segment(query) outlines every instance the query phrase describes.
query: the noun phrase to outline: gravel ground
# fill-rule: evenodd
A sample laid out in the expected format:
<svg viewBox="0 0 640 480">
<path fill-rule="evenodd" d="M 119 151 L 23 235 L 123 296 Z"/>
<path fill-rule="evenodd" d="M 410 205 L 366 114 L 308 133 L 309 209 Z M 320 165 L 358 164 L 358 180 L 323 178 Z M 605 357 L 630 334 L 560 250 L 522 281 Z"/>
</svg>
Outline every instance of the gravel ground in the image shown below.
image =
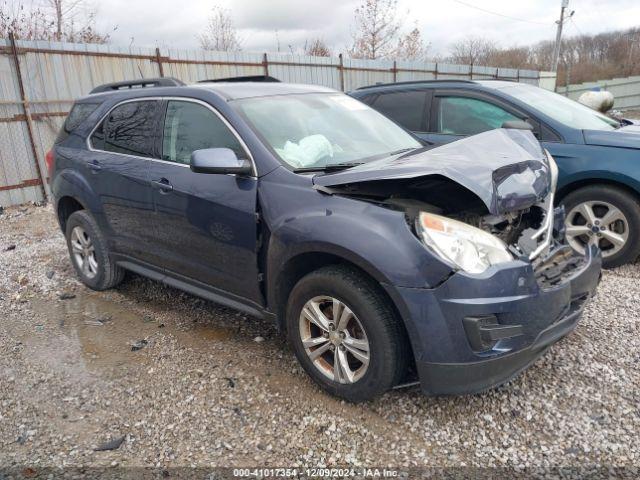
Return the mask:
<svg viewBox="0 0 640 480">
<path fill-rule="evenodd" d="M 640 466 L 640 378 L 637 367 L 640 360 L 640 268 L 631 265 L 605 274 L 596 299 L 588 307 L 576 332 L 556 345 L 530 369 L 505 386 L 477 396 L 429 398 L 414 390 L 393 391 L 370 403 L 353 406 L 325 395 L 308 379 L 272 325 L 132 275 L 116 290 L 99 293 L 84 288 L 74 277 L 64 242 L 49 207 L 20 207 L 7 209 L 0 216 L 0 459 L 0 467 L 37 467 L 146 466 L 167 468 L 179 466 L 388 466 L 405 468 L 415 466 L 549 467 L 553 466 Z M 111 440 L 123 441 L 116 450 L 95 451 Z"/>
</svg>

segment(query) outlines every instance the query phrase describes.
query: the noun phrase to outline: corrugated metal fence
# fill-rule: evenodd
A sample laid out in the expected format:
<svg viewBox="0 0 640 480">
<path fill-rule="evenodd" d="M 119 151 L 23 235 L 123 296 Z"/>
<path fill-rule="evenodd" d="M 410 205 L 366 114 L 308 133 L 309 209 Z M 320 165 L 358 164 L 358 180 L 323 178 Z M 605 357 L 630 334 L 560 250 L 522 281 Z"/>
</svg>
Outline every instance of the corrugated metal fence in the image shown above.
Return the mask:
<svg viewBox="0 0 640 480">
<path fill-rule="evenodd" d="M 295 55 L 213 52 L 166 49 L 122 48 L 109 45 L 92 45 L 37 41 L 15 41 L 11 39 L 0 39 L 0 206 L 43 200 L 48 186 L 42 181 L 46 173 L 44 158 L 75 98 L 85 95 L 96 85 L 123 80 L 167 76 L 176 77 L 187 83 L 222 77 L 267 74 L 287 82 L 318 84 L 344 91 L 375 83 L 429 79 L 478 79 L 501 78 L 539 85 L 540 75 L 538 71 L 494 68 L 489 67 L 386 60 L 360 60 L 337 57 L 326 58 Z"/>
<path fill-rule="evenodd" d="M 624 78 L 617 78 L 579 84 L 575 84 L 562 87 L 558 87 L 557 91 L 572 99 L 577 100 L 584 92 L 594 90 L 605 90 L 609 91 L 613 94 L 615 99 L 614 108 L 619 110 L 640 109 L 640 76 L 633 76 Z"/>
</svg>

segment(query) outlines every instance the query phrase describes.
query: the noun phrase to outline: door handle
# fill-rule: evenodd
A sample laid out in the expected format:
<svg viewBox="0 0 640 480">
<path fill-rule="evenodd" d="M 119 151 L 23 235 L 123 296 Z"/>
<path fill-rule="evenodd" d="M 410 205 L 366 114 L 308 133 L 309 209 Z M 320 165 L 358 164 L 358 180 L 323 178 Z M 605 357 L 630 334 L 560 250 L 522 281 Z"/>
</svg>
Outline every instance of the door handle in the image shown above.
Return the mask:
<svg viewBox="0 0 640 480">
<path fill-rule="evenodd" d="M 158 180 L 152 180 L 151 182 L 154 188 L 160 190 L 160 193 L 168 193 L 172 191 L 173 187 L 169 181 L 165 178 L 162 178 Z"/>
<path fill-rule="evenodd" d="M 98 173 L 102 168 L 102 166 L 95 160 L 91 162 L 87 162 L 87 165 L 90 170 L 92 170 L 93 173 Z"/>
</svg>

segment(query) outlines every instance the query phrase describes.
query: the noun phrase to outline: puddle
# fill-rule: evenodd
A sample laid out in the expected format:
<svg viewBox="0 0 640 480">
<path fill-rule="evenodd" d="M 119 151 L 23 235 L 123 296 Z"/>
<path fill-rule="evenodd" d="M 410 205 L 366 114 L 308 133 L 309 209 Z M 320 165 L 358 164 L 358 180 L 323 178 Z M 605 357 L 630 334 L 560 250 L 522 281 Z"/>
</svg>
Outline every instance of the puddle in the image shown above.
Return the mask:
<svg viewBox="0 0 640 480">
<path fill-rule="evenodd" d="M 231 328 L 220 328 L 204 323 L 195 323 L 186 330 L 180 330 L 172 320 L 156 320 L 156 316 L 137 312 L 128 305 L 90 293 L 80 293 L 75 298 L 61 301 L 33 300 L 31 306 L 40 319 L 46 316 L 45 333 L 42 326 L 25 340 L 35 358 L 41 360 L 50 367 L 63 369 L 69 373 L 74 372 L 79 375 L 111 369 L 125 375 L 129 367 L 137 367 L 152 363 L 152 358 L 141 351 L 152 343 L 167 335 L 173 335 L 182 346 L 198 349 L 210 348 L 211 342 L 228 341 L 238 334 Z M 137 343 L 137 348 L 132 351 L 132 346 Z"/>
</svg>

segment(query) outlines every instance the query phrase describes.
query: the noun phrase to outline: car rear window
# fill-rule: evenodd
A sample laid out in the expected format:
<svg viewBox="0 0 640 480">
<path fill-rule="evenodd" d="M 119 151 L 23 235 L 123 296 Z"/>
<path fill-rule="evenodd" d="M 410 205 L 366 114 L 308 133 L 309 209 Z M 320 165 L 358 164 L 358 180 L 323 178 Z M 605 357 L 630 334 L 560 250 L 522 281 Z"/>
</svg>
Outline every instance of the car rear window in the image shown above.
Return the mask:
<svg viewBox="0 0 640 480">
<path fill-rule="evenodd" d="M 66 139 L 72 131 L 82 124 L 88 117 L 92 113 L 96 110 L 100 103 L 76 103 L 72 108 L 63 125 L 55 141 L 56 144 L 60 143 Z"/>
</svg>

